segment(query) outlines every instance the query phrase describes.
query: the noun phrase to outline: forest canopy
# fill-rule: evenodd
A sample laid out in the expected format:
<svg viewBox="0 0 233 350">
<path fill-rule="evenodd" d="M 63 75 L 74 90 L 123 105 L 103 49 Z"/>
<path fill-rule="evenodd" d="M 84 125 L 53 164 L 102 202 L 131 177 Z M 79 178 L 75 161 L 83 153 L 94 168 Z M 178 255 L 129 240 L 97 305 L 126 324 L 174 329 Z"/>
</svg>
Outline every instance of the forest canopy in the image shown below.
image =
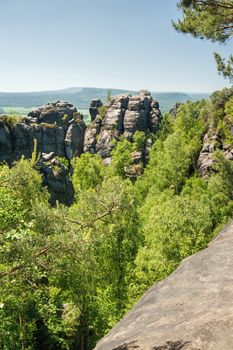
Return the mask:
<svg viewBox="0 0 233 350">
<path fill-rule="evenodd" d="M 42 184 L 42 177 L 38 170 L 36 154 L 31 160 L 22 159 L 10 167 L 3 163 L 0 168 L 0 348 L 4 350 L 15 349 L 65 349 L 92 350 L 99 339 L 121 319 L 149 286 L 170 274 L 184 258 L 205 247 L 214 235 L 232 217 L 233 201 L 233 163 L 225 157 L 221 147 L 215 151 L 215 166 L 206 179 L 200 176 L 197 160 L 202 147 L 203 138 L 209 128 L 218 133 L 222 143 L 226 145 L 232 144 L 231 128 L 232 122 L 233 94 L 231 88 L 213 94 L 211 101 L 189 102 L 179 106 L 176 115 L 168 113 L 164 115 L 160 131 L 154 137 L 149 160 L 143 174 L 132 182 L 125 171 L 131 164 L 130 154 L 141 149 L 147 136 L 141 132 L 135 133 L 133 142 L 123 139 L 116 143 L 112 155 L 111 165 L 104 166 L 98 154 L 83 154 L 72 163 L 73 173 L 72 180 L 75 191 L 75 202 L 69 207 L 58 204 L 52 207 L 48 204 L 49 194 Z"/>
</svg>

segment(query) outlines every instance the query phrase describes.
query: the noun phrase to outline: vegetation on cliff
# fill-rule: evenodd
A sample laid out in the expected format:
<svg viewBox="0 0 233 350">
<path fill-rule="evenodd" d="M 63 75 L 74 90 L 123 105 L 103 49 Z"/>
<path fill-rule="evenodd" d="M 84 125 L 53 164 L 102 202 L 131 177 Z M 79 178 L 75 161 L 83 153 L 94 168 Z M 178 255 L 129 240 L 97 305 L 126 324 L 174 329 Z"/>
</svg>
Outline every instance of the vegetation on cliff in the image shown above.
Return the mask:
<svg viewBox="0 0 233 350">
<path fill-rule="evenodd" d="M 73 161 L 73 183 L 75 191 L 75 202 L 69 207 L 58 204 L 52 207 L 48 204 L 49 195 L 42 185 L 42 177 L 38 171 L 36 155 L 30 160 L 20 159 L 12 168 L 2 163 L 0 170 L 0 347 L 5 350 L 14 349 L 93 349 L 96 343 L 126 312 L 149 286 L 171 273 L 179 264 L 182 259 L 206 246 L 217 230 L 232 217 L 233 201 L 233 163 L 229 155 L 232 148 L 232 126 L 233 90 L 227 89 L 215 93 L 210 100 L 180 105 L 176 114 L 165 114 L 159 131 L 154 137 L 149 161 L 143 174 L 132 182 L 127 175 L 127 170 L 131 163 L 131 153 L 141 149 L 145 142 L 145 135 L 139 132 L 135 133 L 133 143 L 123 139 L 116 144 L 112 152 L 112 163 L 108 166 L 104 166 L 98 154 L 83 154 Z M 200 169 L 200 154 L 208 154 L 212 161 L 208 166 L 208 175 L 204 177 Z M 215 136 L 216 144 L 212 147 L 211 141 L 203 150 L 203 142 L 210 134 Z"/>
</svg>

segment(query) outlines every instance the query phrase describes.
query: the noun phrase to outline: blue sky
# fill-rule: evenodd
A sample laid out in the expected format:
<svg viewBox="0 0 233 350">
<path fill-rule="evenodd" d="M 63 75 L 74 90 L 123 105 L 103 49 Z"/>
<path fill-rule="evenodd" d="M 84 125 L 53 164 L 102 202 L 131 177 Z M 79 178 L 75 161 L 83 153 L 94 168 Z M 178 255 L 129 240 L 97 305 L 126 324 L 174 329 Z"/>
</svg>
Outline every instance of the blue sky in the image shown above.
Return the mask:
<svg viewBox="0 0 233 350">
<path fill-rule="evenodd" d="M 188 35 L 179 34 L 172 28 L 171 19 L 176 19 L 180 14 L 176 7 L 176 0 L 0 0 L 0 43 L 1 47 L 0 62 L 0 91 L 28 91 L 58 89 L 74 86 L 87 86 L 131 89 L 135 90 L 145 88 L 155 91 L 209 92 L 227 86 L 227 82 L 217 74 L 212 51 L 217 51 L 227 56 L 231 53 L 232 43 L 222 46 L 206 41 L 197 40 Z"/>
</svg>

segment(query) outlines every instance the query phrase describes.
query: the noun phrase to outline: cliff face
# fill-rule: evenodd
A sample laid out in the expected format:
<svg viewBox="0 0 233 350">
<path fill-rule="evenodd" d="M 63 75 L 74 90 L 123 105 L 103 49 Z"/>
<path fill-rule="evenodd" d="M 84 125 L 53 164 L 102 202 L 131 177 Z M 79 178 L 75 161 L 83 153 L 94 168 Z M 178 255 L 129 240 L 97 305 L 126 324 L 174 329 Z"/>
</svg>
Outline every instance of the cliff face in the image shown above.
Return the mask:
<svg viewBox="0 0 233 350">
<path fill-rule="evenodd" d="M 227 159 L 232 161 L 233 159 L 233 145 L 230 143 L 224 143 L 220 136 L 213 128 L 214 127 L 209 127 L 208 131 L 207 132 L 204 137 L 202 150 L 201 151 L 199 156 L 197 165 L 198 165 L 199 172 L 202 177 L 208 177 L 209 173 L 212 172 L 215 164 L 214 157 L 214 152 L 217 150 L 222 150 L 224 154 Z M 233 127 L 231 130 L 231 134 L 233 135 Z"/>
<path fill-rule="evenodd" d="M 0 161 L 6 161 L 10 163 L 21 158 L 22 156 L 29 157 L 31 156 L 34 148 L 34 140 L 37 140 L 37 151 L 40 153 L 47 153 L 54 152 L 56 156 L 65 157 L 69 159 L 76 155 L 80 155 L 83 151 L 83 144 L 86 125 L 80 117 L 75 107 L 68 103 L 58 101 L 58 102 L 48 104 L 29 113 L 29 114 L 25 119 L 20 122 L 13 122 L 6 116 L 1 116 L 0 121 Z"/>
<path fill-rule="evenodd" d="M 94 99 L 91 103 L 90 107 L 91 123 L 87 128 L 82 117 L 74 106 L 67 102 L 59 101 L 45 105 L 32 111 L 20 122 L 11 121 L 8 116 L 0 116 L 0 162 L 6 161 L 10 164 L 24 156 L 31 157 L 36 141 L 38 153 L 47 155 L 53 152 L 52 160 L 56 157 L 62 157 L 68 160 L 87 152 L 99 154 L 106 165 L 111 164 L 111 154 L 115 142 L 122 138 L 132 141 L 136 131 L 143 131 L 147 137 L 144 149 L 131 153 L 133 166 L 125 170 L 128 177 L 134 180 L 140 175 L 149 159 L 149 152 L 152 145 L 150 134 L 156 134 L 159 129 L 162 118 L 158 103 L 147 90 L 142 90 L 136 95 L 122 94 L 114 96 L 104 106 L 100 99 Z M 233 92 L 230 88 L 212 97 L 212 109 L 209 114 L 217 115 L 216 120 L 221 119 L 226 122 L 228 130 L 228 140 L 224 139 L 220 126 L 209 120 L 208 112 L 206 117 L 209 123 L 196 166 L 201 176 L 206 177 L 215 170 L 214 152 L 219 149 L 224 153 L 227 159 L 233 160 L 233 151 L 232 142 L 233 130 L 230 107 L 225 108 L 233 98 Z M 69 176 L 64 168 L 62 173 L 66 176 L 63 184 L 61 176 L 58 182 L 60 184 L 52 195 L 53 201 L 57 198 L 64 203 L 70 203 L 72 196 L 72 191 L 66 194 L 67 188 L 71 188 L 73 184 L 69 184 Z M 57 170 L 49 181 L 49 189 L 55 188 L 52 182 L 57 183 Z M 41 169 L 46 179 L 48 177 L 48 167 L 43 165 Z M 170 111 L 175 119 L 179 105 L 178 104 Z M 50 173 L 51 177 L 53 168 L 51 164 Z"/>
<path fill-rule="evenodd" d="M 184 260 L 179 268 L 167 278 L 151 287 L 136 305 L 117 326 L 110 331 L 96 346 L 95 350 L 130 350 L 134 349 L 155 350 L 231 350 L 233 342 L 233 256 L 233 221 L 211 242 L 208 248 Z"/>
<path fill-rule="evenodd" d="M 109 102 L 105 107 L 104 115 L 96 114 L 96 106 L 100 107 L 100 100 L 93 100 L 90 111 L 93 120 L 86 130 L 84 144 L 84 152 L 97 153 L 104 159 L 109 158 L 113 147 L 113 141 L 118 140 L 121 135 L 130 141 L 131 141 L 134 134 L 137 131 L 156 133 L 158 131 L 161 118 L 161 114 L 158 102 L 152 98 L 151 94 L 146 90 L 141 90 L 137 95 L 133 96 L 126 94 L 118 95 L 111 98 Z"/>
<path fill-rule="evenodd" d="M 48 188 L 51 195 L 51 203 L 54 204 L 56 200 L 68 205 L 72 202 L 73 194 L 73 187 L 69 177 L 69 169 L 56 159 L 56 157 L 62 157 L 70 160 L 75 156 L 79 156 L 83 151 L 83 145 L 86 126 L 84 122 L 74 106 L 69 103 L 60 101 L 48 104 L 30 112 L 28 116 L 20 121 L 13 120 L 10 116 L 0 116 L 0 162 L 6 161 L 11 165 L 15 160 L 19 160 L 23 156 L 30 159 L 35 147 L 35 140 L 37 150 L 42 156 L 40 162 L 40 168 L 43 175 L 43 182 Z"/>
<path fill-rule="evenodd" d="M 60 101 L 53 103 L 49 103 L 32 111 L 21 121 L 12 121 L 10 117 L 6 116 L 0 116 L 0 162 L 6 161 L 10 164 L 24 156 L 30 158 L 35 146 L 35 139 L 37 146 L 37 152 L 42 155 L 40 164 L 44 179 L 44 183 L 49 189 L 51 196 L 51 203 L 55 203 L 56 200 L 69 205 L 72 201 L 73 193 L 72 184 L 69 178 L 69 171 L 55 157 L 62 157 L 70 160 L 75 157 L 80 156 L 83 152 L 98 153 L 108 165 L 111 160 L 111 152 L 113 148 L 113 140 L 119 140 L 120 135 L 131 141 L 134 134 L 137 130 L 139 131 L 156 133 L 159 127 L 161 116 L 158 103 L 152 97 L 148 91 L 142 89 L 137 96 L 132 96 L 127 94 L 114 96 L 110 99 L 109 103 L 104 106 L 100 99 L 95 99 L 91 102 L 90 109 L 90 113 L 92 121 L 87 129 L 82 117 L 74 106 L 68 102 Z M 148 158 L 148 153 L 152 143 L 149 138 L 144 151 L 133 154 L 132 157 L 135 164 L 144 164 Z M 138 175 L 131 172 L 128 177 L 134 178 Z M 99 112 L 102 107 L 102 113 Z"/>
</svg>

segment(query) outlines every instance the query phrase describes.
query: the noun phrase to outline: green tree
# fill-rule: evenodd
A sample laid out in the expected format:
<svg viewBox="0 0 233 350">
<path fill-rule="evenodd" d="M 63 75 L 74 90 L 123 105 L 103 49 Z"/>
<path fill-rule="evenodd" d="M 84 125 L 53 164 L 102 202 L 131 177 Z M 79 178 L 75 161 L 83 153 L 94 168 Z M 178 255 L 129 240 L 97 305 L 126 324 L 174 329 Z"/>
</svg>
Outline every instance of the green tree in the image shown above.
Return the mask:
<svg viewBox="0 0 233 350">
<path fill-rule="evenodd" d="M 170 130 L 171 133 L 164 139 L 165 134 L 161 133 L 161 138 L 158 138 L 152 147 L 150 154 L 150 160 L 145 172 L 137 181 L 136 186 L 144 199 L 150 190 L 154 192 L 154 193 L 161 192 L 166 189 L 171 189 L 176 193 L 180 192 L 186 180 L 195 170 L 197 158 L 202 144 L 201 140 L 206 128 L 206 123 L 205 119 L 206 109 L 205 102 L 197 103 L 191 103 L 191 102 L 181 106 Z"/>
<path fill-rule="evenodd" d="M 233 33 L 233 5 L 232 0 L 179 0 L 177 7 L 183 11 L 183 18 L 179 19 L 177 23 L 173 22 L 173 26 L 178 32 L 189 33 L 193 36 L 203 39 L 207 39 L 223 43 L 226 43 L 228 39 L 232 37 Z M 215 53 L 215 57 L 219 73 L 228 78 L 232 81 L 233 77 L 233 56 L 231 55 L 227 63 L 225 61 L 219 54 Z"/>
<path fill-rule="evenodd" d="M 114 147 L 111 154 L 112 158 L 111 165 L 109 169 L 110 175 L 112 176 L 116 176 L 114 175 L 120 176 L 123 178 L 127 177 L 126 176 L 125 171 L 127 167 L 129 167 L 132 163 L 131 153 L 132 153 L 134 148 L 133 143 L 129 142 L 126 138 L 121 138 L 118 142 L 116 141 L 115 140 Z"/>
<path fill-rule="evenodd" d="M 137 277 L 136 282 L 132 289 L 132 293 L 137 295 L 137 290 L 141 293 L 153 283 L 164 278 L 174 270 L 184 258 L 194 253 L 204 247 L 209 240 L 213 229 L 211 218 L 210 208 L 198 200 L 186 195 L 174 195 L 172 191 L 166 190 L 160 194 L 148 196 L 145 203 L 140 210 L 142 223 L 142 230 L 144 238 L 144 244 L 139 250 L 136 260 L 136 268 L 135 273 Z"/>
<path fill-rule="evenodd" d="M 76 194 L 78 195 L 79 193 L 88 189 L 92 189 L 98 186 L 103 180 L 106 169 L 100 156 L 96 154 L 85 153 L 80 156 L 80 157 L 73 160 L 72 164 L 74 168 L 73 179 L 73 183 Z"/>
</svg>

